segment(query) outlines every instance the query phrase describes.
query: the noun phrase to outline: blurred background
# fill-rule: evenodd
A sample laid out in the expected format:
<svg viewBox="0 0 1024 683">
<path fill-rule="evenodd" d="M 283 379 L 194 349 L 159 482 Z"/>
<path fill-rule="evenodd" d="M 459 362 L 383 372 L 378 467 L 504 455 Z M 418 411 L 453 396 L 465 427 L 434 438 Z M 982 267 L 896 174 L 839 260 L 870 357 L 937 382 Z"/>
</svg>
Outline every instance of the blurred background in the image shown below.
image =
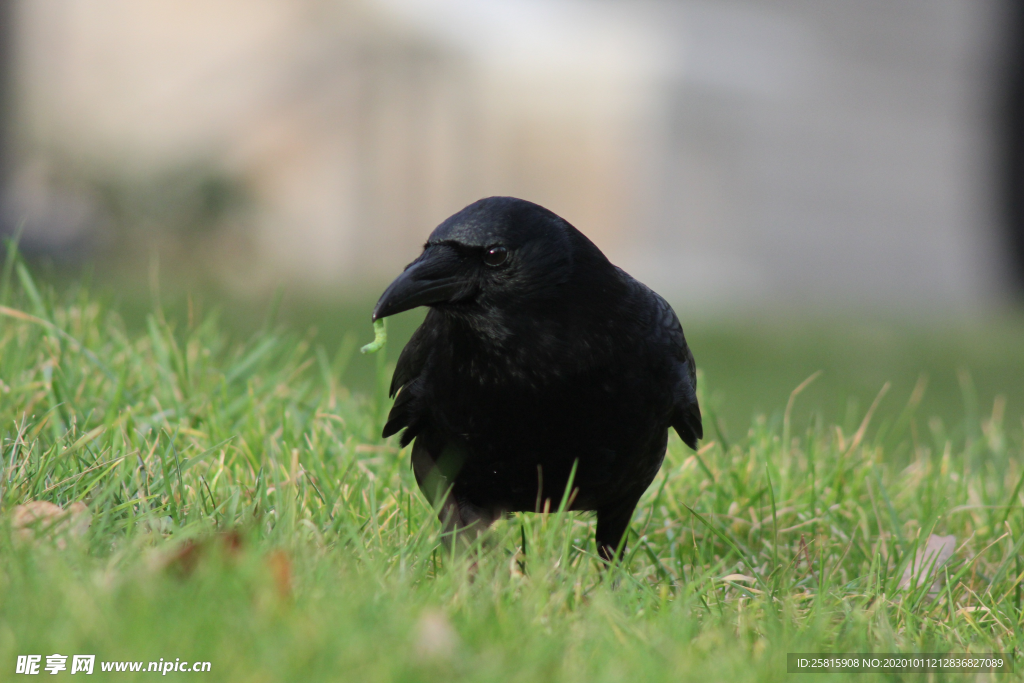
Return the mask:
<svg viewBox="0 0 1024 683">
<path fill-rule="evenodd" d="M 347 331 L 369 338 L 369 307 L 441 220 L 481 196 L 514 195 L 543 204 L 581 229 L 618 264 L 665 295 L 681 315 L 723 430 L 742 437 L 755 411 L 777 416 L 793 388 L 817 369 L 826 371 L 806 394 L 807 409 L 855 426 L 886 380 L 893 385 L 880 410 L 900 414 L 918 382 L 928 383 L 922 410 L 955 424 L 967 412 L 1001 411 L 1018 430 L 1024 406 L 1024 323 L 1018 311 L 1024 284 L 1024 20 L 1019 1 L 999 0 L 150 0 L 0 0 L 0 130 L 0 232 L 21 232 L 21 248 L 57 281 L 89 275 L 118 299 L 130 323 L 149 305 L 157 280 L 171 308 L 192 297 L 217 310 L 241 333 L 258 325 L 275 289 L 283 287 L 282 318 L 304 329 L 315 324 L 317 343 L 336 348 Z M 372 362 L 356 357 L 347 373 L 354 387 L 372 387 Z M 392 358 L 419 318 L 412 312 L 396 322 Z"/>
</svg>

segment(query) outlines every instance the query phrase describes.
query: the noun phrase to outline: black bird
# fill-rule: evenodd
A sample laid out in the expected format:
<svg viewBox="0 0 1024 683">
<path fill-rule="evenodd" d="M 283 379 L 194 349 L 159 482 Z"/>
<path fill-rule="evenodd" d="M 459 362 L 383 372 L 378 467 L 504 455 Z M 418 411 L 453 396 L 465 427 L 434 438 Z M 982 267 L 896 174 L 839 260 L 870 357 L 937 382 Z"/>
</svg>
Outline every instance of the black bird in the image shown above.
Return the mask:
<svg viewBox="0 0 1024 683">
<path fill-rule="evenodd" d="M 386 438 L 405 428 L 400 444 L 414 443 L 411 463 L 420 489 L 438 510 L 446 531 L 486 528 L 501 515 L 515 511 L 540 511 L 561 501 L 572 478 L 568 509 L 597 511 L 596 539 L 600 555 L 610 561 L 625 547 L 624 536 L 636 504 L 662 465 L 670 425 L 692 449 L 703 434 L 697 398 L 695 364 L 674 311 L 664 299 L 614 265 L 580 231 L 552 212 L 528 201 L 507 197 L 482 198 L 444 221 L 432 232 L 422 252 L 384 292 L 373 311 L 373 321 L 422 305 L 431 309 L 400 355 L 389 392 L 395 400 L 382 434 Z"/>
</svg>

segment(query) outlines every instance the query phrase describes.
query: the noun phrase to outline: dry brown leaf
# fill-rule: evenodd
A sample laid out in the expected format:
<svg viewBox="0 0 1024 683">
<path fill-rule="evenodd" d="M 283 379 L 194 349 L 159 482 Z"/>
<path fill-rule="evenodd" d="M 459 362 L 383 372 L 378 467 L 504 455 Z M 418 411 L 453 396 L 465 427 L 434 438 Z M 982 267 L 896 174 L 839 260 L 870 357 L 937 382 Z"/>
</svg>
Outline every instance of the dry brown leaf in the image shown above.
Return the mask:
<svg viewBox="0 0 1024 683">
<path fill-rule="evenodd" d="M 459 638 L 457 634 L 444 613 L 437 610 L 428 610 L 421 615 L 416 625 L 413 647 L 417 659 L 424 662 L 434 662 L 448 660 L 454 656 L 459 644 Z"/>
<path fill-rule="evenodd" d="M 221 552 L 226 558 L 233 559 L 238 557 L 243 547 L 243 539 L 240 532 L 236 530 L 232 530 L 225 532 L 219 532 L 210 536 L 188 539 L 171 551 L 158 556 L 155 563 L 156 567 L 184 577 L 190 576 L 195 570 L 202 558 L 209 554 L 212 550 Z"/>
<path fill-rule="evenodd" d="M 274 583 L 280 597 L 287 598 L 291 596 L 292 588 L 292 577 L 291 562 L 287 554 L 279 549 L 266 554 L 265 561 L 274 580 Z"/>
<path fill-rule="evenodd" d="M 933 534 L 928 537 L 926 544 L 918 549 L 912 563 L 906 569 L 898 587 L 902 589 L 911 589 L 920 587 L 931 581 L 932 585 L 929 591 L 929 596 L 935 597 L 941 588 L 938 577 L 942 567 L 952 557 L 956 547 L 956 539 L 954 535 L 938 536 Z"/>
<path fill-rule="evenodd" d="M 19 540 L 31 540 L 36 538 L 49 537 L 55 538 L 55 542 L 58 548 L 65 549 L 68 538 L 82 538 L 91 524 L 91 513 L 86 505 L 81 502 L 72 503 L 65 509 L 47 501 L 32 501 L 16 506 L 12 512 L 12 529 Z"/>
<path fill-rule="evenodd" d="M 153 570 L 165 571 L 182 579 L 186 579 L 193 575 L 202 564 L 216 558 L 225 561 L 230 565 L 235 565 L 247 550 L 245 539 L 239 530 L 234 529 L 186 540 L 171 551 L 158 553 L 151 560 L 150 565 Z M 273 550 L 263 555 L 262 560 L 268 571 L 274 587 L 279 597 L 288 599 L 292 593 L 292 565 L 289 556 L 283 550 Z"/>
<path fill-rule="evenodd" d="M 731 574 L 721 578 L 722 581 L 744 582 L 748 582 L 753 583 L 757 581 L 757 578 L 741 574 Z"/>
</svg>

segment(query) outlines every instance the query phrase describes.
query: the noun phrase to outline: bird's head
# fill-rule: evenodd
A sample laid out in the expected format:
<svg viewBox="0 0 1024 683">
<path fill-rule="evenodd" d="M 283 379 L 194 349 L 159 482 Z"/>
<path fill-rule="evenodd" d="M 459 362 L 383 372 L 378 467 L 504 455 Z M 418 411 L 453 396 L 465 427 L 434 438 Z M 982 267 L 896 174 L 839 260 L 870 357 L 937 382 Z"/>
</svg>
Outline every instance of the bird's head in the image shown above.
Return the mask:
<svg viewBox="0 0 1024 683">
<path fill-rule="evenodd" d="M 607 262 L 594 245 L 565 221 L 550 211 L 528 201 L 507 197 L 491 197 L 475 202 L 441 223 L 430 236 L 423 251 L 385 291 L 374 308 L 373 320 L 379 319 L 420 306 L 429 306 L 443 310 L 469 312 L 508 309 L 517 305 L 557 297 L 560 286 L 569 280 L 574 270 L 574 262 L 582 258 Z"/>
</svg>

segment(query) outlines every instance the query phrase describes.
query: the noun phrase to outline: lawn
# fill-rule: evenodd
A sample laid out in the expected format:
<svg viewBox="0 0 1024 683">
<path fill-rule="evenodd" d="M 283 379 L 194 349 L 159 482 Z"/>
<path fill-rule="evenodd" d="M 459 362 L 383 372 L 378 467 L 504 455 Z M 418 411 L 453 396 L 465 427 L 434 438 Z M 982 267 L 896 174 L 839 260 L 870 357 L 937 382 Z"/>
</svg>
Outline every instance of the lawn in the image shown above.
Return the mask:
<svg viewBox="0 0 1024 683">
<path fill-rule="evenodd" d="M 383 390 L 396 349 L 369 361 L 354 355 L 355 342 L 322 344 L 304 325 L 265 322 L 240 336 L 215 314 L 171 314 L 158 304 L 129 322 L 84 287 L 50 288 L 34 281 L 28 268 L 9 255 L 0 287 L 0 680 L 14 680 L 18 655 L 67 655 L 67 677 L 75 654 L 94 654 L 98 680 L 152 679 L 157 673 L 102 672 L 109 662 L 210 662 L 209 673 L 168 673 L 169 678 L 238 681 L 491 681 L 786 680 L 789 652 L 1013 652 L 1021 648 L 1024 448 L 1018 405 L 981 395 L 1003 380 L 1011 398 L 1020 394 L 1014 325 L 984 333 L 985 358 L 1011 358 L 954 379 L 956 400 L 931 401 L 917 370 L 900 368 L 889 386 L 855 339 L 844 341 L 852 357 L 815 356 L 816 341 L 801 340 L 797 355 L 832 370 L 800 391 L 782 366 L 748 380 L 761 387 L 764 412 L 748 420 L 728 406 L 743 389 L 743 373 L 728 374 L 728 340 L 712 326 L 692 336 L 699 364 L 705 348 L 702 402 L 721 415 L 696 454 L 672 435 L 664 467 L 636 510 L 626 560 L 604 569 L 594 553 L 592 517 L 558 512 L 514 515 L 469 551 L 448 554 L 438 540 L 439 524 L 414 485 L 406 453 L 378 436 L 389 404 Z M 936 571 L 901 587 L 905 572 L 930 536 L 955 536 L 952 557 Z M 883 370 L 904 358 L 962 358 L 966 342 L 955 335 L 910 341 L 895 359 L 878 359 Z M 350 391 L 352 367 L 373 370 Z M 50 516 L 36 500 L 65 508 L 65 516 Z M 891 674 L 856 674 L 859 681 L 892 680 Z M 370 341 L 369 323 L 359 323 L 360 342 Z"/>
</svg>

